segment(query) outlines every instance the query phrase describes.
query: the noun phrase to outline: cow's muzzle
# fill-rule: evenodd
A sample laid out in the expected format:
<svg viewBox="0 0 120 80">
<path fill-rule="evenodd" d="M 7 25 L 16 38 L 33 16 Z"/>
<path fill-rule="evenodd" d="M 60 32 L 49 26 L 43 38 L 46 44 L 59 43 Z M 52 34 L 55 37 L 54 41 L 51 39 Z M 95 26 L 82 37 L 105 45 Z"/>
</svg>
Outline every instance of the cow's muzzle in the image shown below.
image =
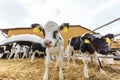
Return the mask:
<svg viewBox="0 0 120 80">
<path fill-rule="evenodd" d="M 52 41 L 47 39 L 43 41 L 43 46 L 46 47 L 51 47 L 52 45 Z"/>
</svg>

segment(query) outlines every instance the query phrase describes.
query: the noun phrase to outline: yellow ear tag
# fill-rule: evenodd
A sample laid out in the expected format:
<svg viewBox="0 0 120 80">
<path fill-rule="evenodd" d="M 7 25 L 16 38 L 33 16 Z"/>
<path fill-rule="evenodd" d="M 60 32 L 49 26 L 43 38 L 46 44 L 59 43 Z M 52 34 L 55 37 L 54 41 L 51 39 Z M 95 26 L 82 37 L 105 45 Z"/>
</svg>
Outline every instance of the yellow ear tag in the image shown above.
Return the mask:
<svg viewBox="0 0 120 80">
<path fill-rule="evenodd" d="M 65 26 L 62 31 L 63 32 L 68 32 L 68 30 L 67 26 Z"/>
<path fill-rule="evenodd" d="M 85 43 L 89 43 L 91 42 L 87 39 L 85 39 L 84 41 Z"/>
<path fill-rule="evenodd" d="M 106 37 L 106 42 L 109 43 L 111 42 L 110 38 Z"/>
<path fill-rule="evenodd" d="M 40 31 L 39 27 L 35 27 L 33 30 L 33 32 L 37 33 L 41 32 Z"/>
</svg>

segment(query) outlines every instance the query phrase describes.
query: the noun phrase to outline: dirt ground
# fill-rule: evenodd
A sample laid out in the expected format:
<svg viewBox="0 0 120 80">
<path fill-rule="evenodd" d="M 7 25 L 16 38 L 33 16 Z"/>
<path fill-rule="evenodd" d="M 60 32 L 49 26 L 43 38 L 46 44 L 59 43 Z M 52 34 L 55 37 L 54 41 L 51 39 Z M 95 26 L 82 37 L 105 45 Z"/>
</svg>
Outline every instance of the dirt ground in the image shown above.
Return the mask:
<svg viewBox="0 0 120 80">
<path fill-rule="evenodd" d="M 36 58 L 31 64 L 30 59 L 16 60 L 10 59 L 12 60 L 0 59 L 0 80 L 42 80 L 45 68 L 43 67 L 45 67 L 44 60 L 43 58 Z M 102 63 L 103 67 L 106 72 L 106 75 L 104 75 L 100 74 L 97 67 L 95 63 L 93 63 L 89 62 L 89 67 L 88 65 L 89 72 L 90 79 L 89 77 L 89 79 L 85 79 L 83 73 L 83 64 L 81 60 L 77 61 L 77 66 L 75 69 L 71 60 L 71 66 L 69 70 L 67 67 L 67 61 L 68 60 L 64 59 L 63 67 L 64 79 L 67 80 L 120 80 L 120 61 L 115 61 L 113 65 L 109 65 Z M 53 63 L 51 65 L 49 72 L 49 80 L 58 80 L 58 69 L 55 68 L 55 61 L 53 61 Z"/>
</svg>

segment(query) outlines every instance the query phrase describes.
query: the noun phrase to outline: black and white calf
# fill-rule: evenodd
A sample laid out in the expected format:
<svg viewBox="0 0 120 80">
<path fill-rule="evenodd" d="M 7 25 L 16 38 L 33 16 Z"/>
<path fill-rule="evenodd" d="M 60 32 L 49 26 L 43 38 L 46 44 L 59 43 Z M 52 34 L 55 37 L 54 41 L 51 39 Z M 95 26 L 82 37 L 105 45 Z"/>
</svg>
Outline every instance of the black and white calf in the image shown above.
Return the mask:
<svg viewBox="0 0 120 80">
<path fill-rule="evenodd" d="M 46 50 L 45 52 L 46 48 L 44 47 L 43 47 L 41 43 L 33 43 L 31 47 L 33 48 L 31 48 L 32 52 L 31 60 L 30 61 L 32 62 L 34 60 L 35 54 L 36 53 L 42 52 L 46 57 Z"/>
<path fill-rule="evenodd" d="M 4 54 L 7 54 L 9 56 L 11 53 L 12 52 L 16 51 L 15 50 L 15 47 L 16 43 L 10 43 L 5 45 L 4 46 Z M 6 57 L 8 58 L 10 57 Z M 11 55 L 11 57 L 12 57 L 12 56 Z"/>
<path fill-rule="evenodd" d="M 49 21 L 45 24 L 44 28 L 42 27 L 38 24 L 32 24 L 32 27 L 35 28 L 36 26 L 40 28 L 41 31 L 43 31 L 44 37 L 44 39 L 42 44 L 45 48 L 46 46 L 46 52 L 45 67 L 45 71 L 44 75 L 43 80 L 48 80 L 48 71 L 50 66 L 51 60 L 51 56 L 54 55 L 55 55 L 56 59 L 56 64 L 59 68 L 59 79 L 61 80 L 65 78 L 63 78 L 62 65 L 63 60 L 64 46 L 64 42 L 62 37 L 60 33 L 60 30 L 64 30 L 62 29 L 66 28 L 66 30 L 69 26 L 69 24 L 64 24 L 59 27 L 57 23 L 53 21 Z"/>
<path fill-rule="evenodd" d="M 67 54 L 68 64 L 68 69 L 70 66 L 70 59 L 71 57 L 74 64 L 75 68 L 76 66 L 75 57 L 76 53 L 80 53 L 80 45 L 81 43 L 80 38 L 82 37 L 78 36 L 75 36 L 77 37 L 73 37 L 68 40 L 68 47 L 67 45 L 65 53 Z"/>
<path fill-rule="evenodd" d="M 80 48 L 82 56 L 84 67 L 84 76 L 87 78 L 89 78 L 87 64 L 88 64 L 88 60 L 86 54 L 87 56 L 86 52 L 87 52 L 91 55 L 95 55 L 93 56 L 99 68 L 101 74 L 105 74 L 105 71 L 104 71 L 100 61 L 98 57 L 98 53 L 101 54 L 105 55 L 109 53 L 108 39 L 110 41 L 112 38 L 111 37 L 106 35 L 107 36 L 102 36 L 102 35 L 98 33 L 92 34 L 87 33 L 81 36 L 81 42 L 82 40 L 81 45 L 81 47 Z"/>
<path fill-rule="evenodd" d="M 108 42 L 114 37 L 110 37 L 110 35 L 102 36 L 101 34 L 97 33 L 94 34 L 87 33 L 83 34 L 80 38 L 80 36 L 71 38 L 69 42 L 68 52 L 69 50 L 68 54 L 71 55 L 77 50 L 80 50 L 81 55 L 82 53 L 82 58 L 84 66 L 84 76 L 87 78 L 89 78 L 87 64 L 88 64 L 88 60 L 87 55 L 92 55 L 94 58 L 100 70 L 100 73 L 105 74 L 105 71 L 104 71 L 100 61 L 98 57 L 98 53 L 100 54 L 107 55 L 105 54 L 109 53 L 109 49 Z M 73 60 L 74 62 L 74 57 Z"/>
<path fill-rule="evenodd" d="M 22 55 L 22 59 L 26 57 L 26 59 L 29 51 L 29 47 L 27 45 L 21 45 L 17 43 L 13 43 L 13 45 L 11 49 L 11 52 L 9 57 L 8 60 L 11 59 L 12 56 L 14 55 L 14 59 L 19 59 L 21 56 L 20 55 Z M 23 55 L 22 54 L 23 54 Z"/>
</svg>

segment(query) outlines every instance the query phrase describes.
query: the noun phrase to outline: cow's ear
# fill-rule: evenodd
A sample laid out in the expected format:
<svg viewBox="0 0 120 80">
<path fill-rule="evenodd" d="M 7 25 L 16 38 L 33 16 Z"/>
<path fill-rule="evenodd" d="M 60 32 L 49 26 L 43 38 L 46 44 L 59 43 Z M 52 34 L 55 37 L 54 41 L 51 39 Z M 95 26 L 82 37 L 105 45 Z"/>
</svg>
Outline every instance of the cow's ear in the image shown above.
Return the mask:
<svg viewBox="0 0 120 80">
<path fill-rule="evenodd" d="M 84 43 L 89 44 L 91 40 L 91 34 L 87 33 L 86 33 L 82 35 L 81 38 Z"/>
<path fill-rule="evenodd" d="M 110 43 L 114 36 L 113 34 L 108 34 L 104 36 L 105 38 L 107 43 Z"/>
<path fill-rule="evenodd" d="M 114 34 L 108 34 L 104 36 L 107 37 L 111 39 L 114 38 Z"/>
<path fill-rule="evenodd" d="M 69 27 L 69 23 L 62 23 L 64 24 L 60 25 L 59 30 L 63 32 L 68 32 Z"/>
<path fill-rule="evenodd" d="M 41 31 L 43 31 L 43 27 L 39 24 L 37 23 L 35 23 L 30 26 L 33 28 L 33 32 L 38 33 Z"/>
</svg>

